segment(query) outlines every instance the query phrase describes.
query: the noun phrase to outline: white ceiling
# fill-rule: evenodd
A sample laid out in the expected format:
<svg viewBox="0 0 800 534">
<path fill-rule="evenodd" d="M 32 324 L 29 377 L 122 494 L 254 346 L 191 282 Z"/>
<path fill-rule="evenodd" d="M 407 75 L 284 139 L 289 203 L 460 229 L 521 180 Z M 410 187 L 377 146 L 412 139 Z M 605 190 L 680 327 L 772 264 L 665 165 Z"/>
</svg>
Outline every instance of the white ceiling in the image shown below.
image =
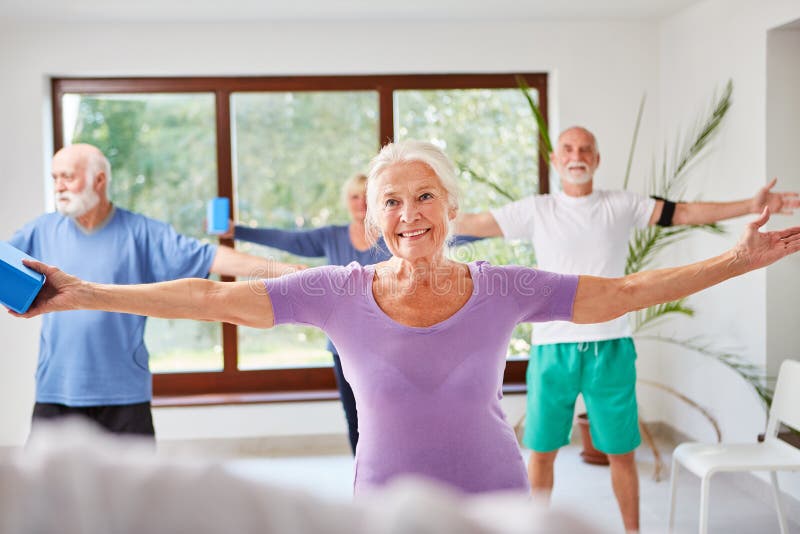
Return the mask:
<svg viewBox="0 0 800 534">
<path fill-rule="evenodd" d="M 451 20 L 586 19 L 660 19 L 702 0 L 409 0 L 0 0 L 0 20 L 98 21 L 201 22 L 228 21 L 255 21 L 406 20 Z"/>
</svg>

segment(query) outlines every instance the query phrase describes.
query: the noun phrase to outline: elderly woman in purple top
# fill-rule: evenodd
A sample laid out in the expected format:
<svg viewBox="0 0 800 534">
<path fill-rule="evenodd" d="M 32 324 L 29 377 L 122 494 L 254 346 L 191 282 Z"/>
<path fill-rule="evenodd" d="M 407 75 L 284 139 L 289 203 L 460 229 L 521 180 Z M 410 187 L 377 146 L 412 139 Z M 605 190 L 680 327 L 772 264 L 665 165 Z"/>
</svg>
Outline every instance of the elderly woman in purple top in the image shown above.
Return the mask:
<svg viewBox="0 0 800 534">
<path fill-rule="evenodd" d="M 449 229 L 459 209 L 454 167 L 440 150 L 429 143 L 406 141 L 385 146 L 371 164 L 367 193 L 367 228 L 382 235 L 393 257 L 376 265 L 323 266 L 271 280 L 228 283 L 194 279 L 135 286 L 116 286 L 84 282 L 43 264 L 32 261 L 28 266 L 47 274 L 47 284 L 27 316 L 62 310 L 83 308 L 166 317 L 221 321 L 266 328 L 283 323 L 301 323 L 322 327 L 339 350 L 345 375 L 353 389 L 359 409 L 360 440 L 356 456 L 355 490 L 357 494 L 402 475 L 414 474 L 432 478 L 466 492 L 529 489 L 526 471 L 515 437 L 500 407 L 499 397 L 507 346 L 515 324 L 526 321 L 570 320 L 579 323 L 604 322 L 629 311 L 680 298 L 776 261 L 800 249 L 800 226 L 777 232 L 758 232 L 770 216 L 767 210 L 748 227 L 735 247 L 719 256 L 687 266 L 642 272 L 620 278 L 562 275 L 516 266 L 495 267 L 481 261 L 463 265 L 447 258 L 444 252 Z"/>
<path fill-rule="evenodd" d="M 367 176 L 363 174 L 356 174 L 344 183 L 341 192 L 342 201 L 350 216 L 350 222 L 346 225 L 329 225 L 313 229 L 292 230 L 264 227 L 255 228 L 231 224 L 228 233 L 222 236 L 276 248 L 296 255 L 308 257 L 325 257 L 329 265 L 345 266 L 355 261 L 364 266 L 388 260 L 392 256 L 379 233 L 366 231 L 365 222 L 367 208 L 366 195 Z M 334 372 L 347 423 L 351 450 L 355 453 L 359 436 L 357 407 L 352 389 L 344 375 L 338 349 L 329 339 L 327 347 L 332 354 Z M 467 236 L 456 236 L 452 241 L 453 246 L 480 239 Z"/>
</svg>

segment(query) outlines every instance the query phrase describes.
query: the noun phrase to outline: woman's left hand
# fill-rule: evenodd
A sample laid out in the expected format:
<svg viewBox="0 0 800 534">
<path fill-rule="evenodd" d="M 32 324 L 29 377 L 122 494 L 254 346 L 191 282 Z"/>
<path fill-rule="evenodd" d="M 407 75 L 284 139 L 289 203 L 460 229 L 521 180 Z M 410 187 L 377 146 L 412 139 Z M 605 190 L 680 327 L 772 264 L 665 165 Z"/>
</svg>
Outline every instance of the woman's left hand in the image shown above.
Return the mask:
<svg viewBox="0 0 800 534">
<path fill-rule="evenodd" d="M 760 232 L 759 230 L 770 218 L 769 207 L 765 207 L 758 219 L 748 224 L 738 243 L 733 249 L 735 257 L 734 262 L 742 268 L 742 273 L 767 266 L 790 254 L 800 251 L 800 226 L 793 227 L 778 231 Z"/>
</svg>

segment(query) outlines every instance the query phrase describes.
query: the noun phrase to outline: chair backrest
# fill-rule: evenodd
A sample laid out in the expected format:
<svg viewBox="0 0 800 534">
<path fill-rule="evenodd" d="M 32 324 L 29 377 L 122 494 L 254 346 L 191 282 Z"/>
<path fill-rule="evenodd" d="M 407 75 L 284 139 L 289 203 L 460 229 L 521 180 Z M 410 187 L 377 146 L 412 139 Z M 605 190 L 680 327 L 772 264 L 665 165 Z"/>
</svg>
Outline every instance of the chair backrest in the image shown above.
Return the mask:
<svg viewBox="0 0 800 534">
<path fill-rule="evenodd" d="M 779 422 L 782 422 L 800 431 L 800 361 L 787 359 L 781 364 L 769 415 L 766 436 L 775 436 L 779 429 Z"/>
</svg>

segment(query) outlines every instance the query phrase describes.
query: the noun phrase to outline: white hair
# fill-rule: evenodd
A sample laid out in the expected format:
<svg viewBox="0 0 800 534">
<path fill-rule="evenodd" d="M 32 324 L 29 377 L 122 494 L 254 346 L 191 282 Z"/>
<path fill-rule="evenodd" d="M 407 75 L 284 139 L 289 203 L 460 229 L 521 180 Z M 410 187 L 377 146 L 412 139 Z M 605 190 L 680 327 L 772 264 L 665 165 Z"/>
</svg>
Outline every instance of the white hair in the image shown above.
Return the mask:
<svg viewBox="0 0 800 534">
<path fill-rule="evenodd" d="M 111 166 L 109 160 L 99 151 L 92 151 L 87 155 L 85 163 L 85 174 L 87 187 L 93 185 L 96 177 L 101 171 L 106 175 L 106 191 L 108 196 L 110 181 L 111 183 Z"/>
<path fill-rule="evenodd" d="M 370 162 L 367 179 L 367 196 L 366 229 L 368 236 L 377 237 L 380 233 L 376 215 L 378 211 L 378 191 L 375 184 L 381 173 L 394 164 L 401 163 L 420 162 L 430 167 L 439 179 L 447 195 L 448 207 L 455 212 L 458 211 L 460 194 L 455 166 L 440 148 L 429 142 L 410 139 L 387 144 Z M 448 239 L 452 236 L 453 226 L 452 221 L 448 218 L 446 222 L 448 229 L 447 235 Z"/>
</svg>

